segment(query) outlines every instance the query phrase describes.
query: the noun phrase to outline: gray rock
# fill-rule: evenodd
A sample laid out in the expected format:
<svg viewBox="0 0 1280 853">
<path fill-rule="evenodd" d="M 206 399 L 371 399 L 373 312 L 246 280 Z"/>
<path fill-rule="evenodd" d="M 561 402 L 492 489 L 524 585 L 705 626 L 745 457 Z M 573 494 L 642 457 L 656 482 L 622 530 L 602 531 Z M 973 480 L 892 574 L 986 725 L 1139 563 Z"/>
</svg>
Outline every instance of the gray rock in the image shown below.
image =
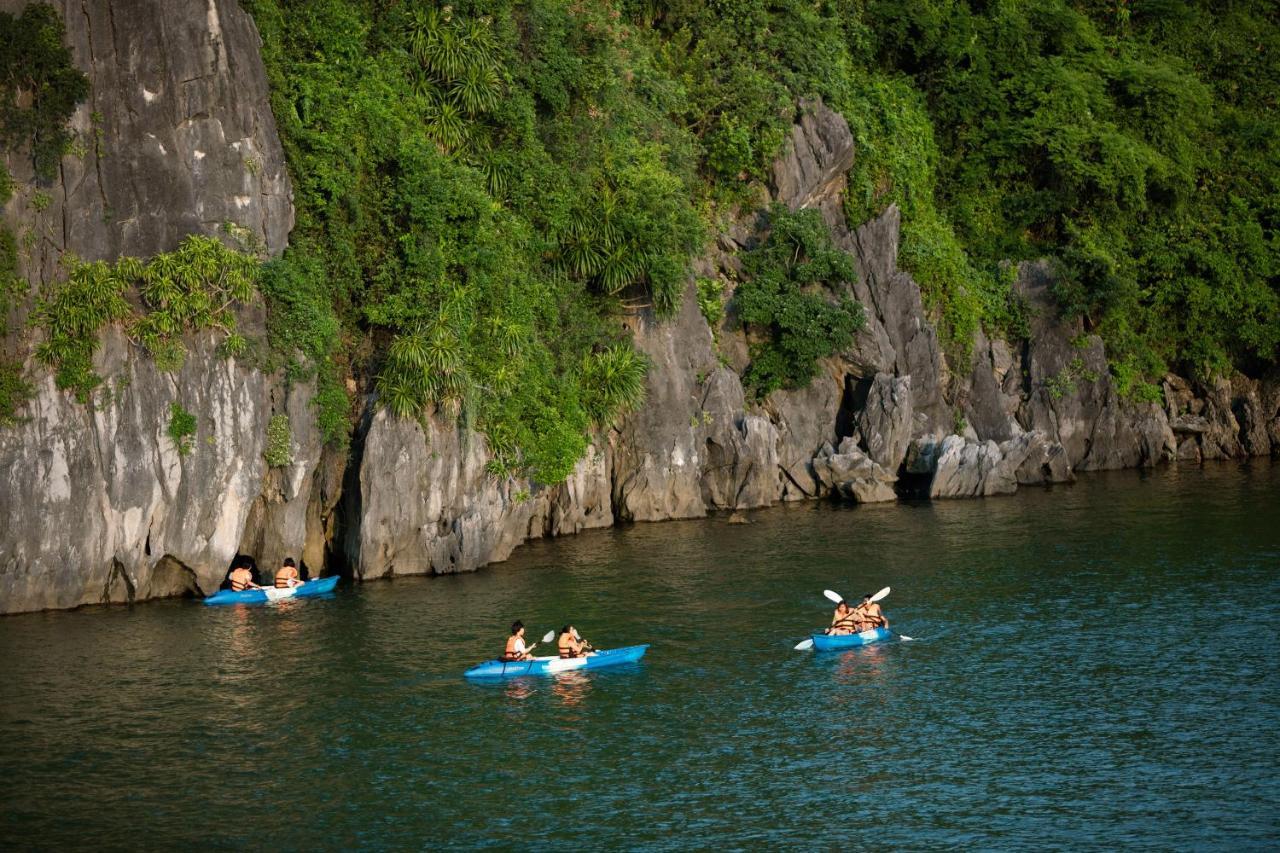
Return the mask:
<svg viewBox="0 0 1280 853">
<path fill-rule="evenodd" d="M 766 417 L 745 413 L 741 384 L 736 374 L 722 367 L 713 373 L 704 396 L 702 433 L 704 437 L 702 485 L 704 502 L 708 507 L 738 509 L 769 506 L 777 500 L 781 488 L 778 460 L 778 431 Z"/>
<path fill-rule="evenodd" d="M 877 374 L 871 384 L 863 407 L 853 418 L 863 448 L 871 460 L 888 471 L 897 471 L 904 460 L 914 427 L 911 388 L 911 377 L 895 378 L 885 374 Z"/>
<path fill-rule="evenodd" d="M 890 471 L 877 464 L 869 457 L 851 439 L 847 438 L 841 442 L 838 452 L 827 443 L 813 460 L 815 475 L 829 492 L 844 498 L 862 503 L 895 501 L 897 497 L 894 487 L 897 477 Z"/>
<path fill-rule="evenodd" d="M 1027 443 L 1025 456 L 1021 464 L 1016 468 L 1015 477 L 1019 485 L 1044 485 L 1054 483 L 1070 482 L 1075 479 L 1065 451 L 1062 445 L 1049 439 L 1043 432 L 1037 431 L 1016 437 L 1010 441 Z M 1002 442 L 1000 447 L 1005 448 L 1010 442 Z"/>
<path fill-rule="evenodd" d="M 950 410 L 943 397 L 944 366 L 937 333 L 927 318 L 918 284 L 906 273 L 897 268 L 900 221 L 900 211 L 891 205 L 881 216 L 862 226 L 842 241 L 857 258 L 858 281 L 854 286 L 855 294 L 867 313 L 868 331 L 858 338 L 859 349 L 854 357 L 855 364 L 874 364 L 876 371 L 911 378 L 912 409 L 917 418 L 916 435 L 940 432 L 951 427 Z"/>
<path fill-rule="evenodd" d="M 837 441 L 837 424 L 844 396 L 845 375 L 836 361 L 828 360 L 807 389 L 775 391 L 765 403 L 765 408 L 778 433 L 778 464 L 782 474 L 780 499 L 786 501 L 816 498 L 825 494 L 825 488 L 813 470 L 813 459 L 825 444 Z"/>
<path fill-rule="evenodd" d="M 380 410 L 371 416 L 360 464 L 360 521 L 358 537 L 348 552 L 359 576 L 364 579 L 406 574 L 441 574 L 469 571 L 489 563 L 505 560 L 514 548 L 528 539 L 613 524 L 608 502 L 607 462 L 603 455 L 591 449 L 565 484 L 553 489 L 541 488 L 523 479 L 494 477 L 486 468 L 490 458 L 483 436 L 433 416 L 423 423 L 394 417 Z"/>
<path fill-rule="evenodd" d="M 111 259 L 124 255 L 145 257 L 174 248 L 188 233 L 215 234 L 228 222 L 243 228 L 273 255 L 282 251 L 293 222 L 292 193 L 270 104 L 258 33 L 250 16 L 233 0 L 63 0 L 55 5 L 63 17 L 74 64 L 90 77 L 91 93 L 69 122 L 85 153 L 65 156 L 52 187 L 36 188 L 28 155 L 7 151 L 4 162 L 18 183 L 16 197 L 5 209 L 5 223 L 20 236 L 30 227 L 43 236 L 22 269 L 32 281 L 47 282 L 56 277 L 60 255 L 67 250 L 86 260 Z M 30 202 L 38 189 L 52 197 L 44 212 L 35 212 Z M 14 13 L 27 5 L 26 0 L 0 0 L 0 9 Z"/>
<path fill-rule="evenodd" d="M 1112 383 L 1102 341 L 1095 335 L 1086 335 L 1079 320 L 1062 318 L 1052 293 L 1053 273 L 1046 261 L 1021 265 L 1015 288 L 1032 312 L 1031 334 L 1025 366 L 1028 393 L 1018 412 L 1018 419 L 1024 430 L 1041 430 L 1064 447 L 1069 463 L 1074 470 L 1095 470 L 1153 465 L 1174 455 L 1174 441 L 1164 412 L 1154 405 L 1128 403 L 1120 398 Z"/>
<path fill-rule="evenodd" d="M 94 366 L 109 382 L 88 408 L 54 386 L 51 375 L 39 376 L 36 397 L 22 410 L 23 422 L 0 432 L 0 516 L 7 520 L 0 528 L 0 612 L 7 613 L 106 602 L 120 602 L 190 592 L 207 593 L 217 588 L 237 551 L 250 513 L 264 491 L 266 429 L 275 401 L 283 397 L 279 381 L 219 357 L 214 336 L 202 335 L 188 340 L 190 354 L 177 374 L 159 373 L 152 361 L 112 328 L 106 334 Z M 182 456 L 167 432 L 174 401 L 196 416 L 198 428 L 189 454 Z M 284 487 L 306 502 L 315 463 L 301 460 Z M 300 525 L 291 522 L 276 538 L 281 548 L 296 554 L 302 546 Z M 316 440 L 303 423 L 298 441 L 306 445 Z M 279 507 L 279 517 L 295 518 L 296 507 Z"/>
<path fill-rule="evenodd" d="M 1005 441 L 1022 431 L 1014 416 L 1021 400 L 1020 385 L 1014 384 L 1012 393 L 1006 393 L 1002 383 L 1013 368 L 1013 358 L 1007 344 L 1002 340 L 989 341 L 980 329 L 976 334 L 967 390 L 963 395 L 962 409 L 968 425 L 973 428 L 977 440 Z"/>
<path fill-rule="evenodd" d="M 929 490 L 930 498 L 975 497 L 1014 493 L 1019 484 L 1038 484 L 1069 481 L 1072 477 L 1064 448 L 1038 430 L 1020 435 L 1003 442 L 967 440 L 957 435 L 949 435 L 939 442 L 928 439 L 915 441 L 908 455 L 908 470 L 914 474 L 933 474 Z"/>
<path fill-rule="evenodd" d="M 648 521 L 705 516 L 707 511 L 702 488 L 703 461 L 701 437 L 704 417 L 699 377 L 709 377 L 718 366 L 712 346 L 712 335 L 697 306 L 692 281 L 684 292 L 676 317 L 662 324 L 648 311 L 630 319 L 635 345 L 650 358 L 652 366 L 647 379 L 647 398 L 642 410 L 627 417 L 620 429 L 611 437 L 613 510 L 620 520 Z"/>
<path fill-rule="evenodd" d="M 820 100 L 801 102 L 799 122 L 793 127 L 783 152 L 773 166 L 773 192 L 775 198 L 792 210 L 815 207 L 827 200 L 836 198 L 844 191 L 847 173 L 854 163 L 854 143 L 848 124 L 844 117 L 826 107 Z"/>
</svg>

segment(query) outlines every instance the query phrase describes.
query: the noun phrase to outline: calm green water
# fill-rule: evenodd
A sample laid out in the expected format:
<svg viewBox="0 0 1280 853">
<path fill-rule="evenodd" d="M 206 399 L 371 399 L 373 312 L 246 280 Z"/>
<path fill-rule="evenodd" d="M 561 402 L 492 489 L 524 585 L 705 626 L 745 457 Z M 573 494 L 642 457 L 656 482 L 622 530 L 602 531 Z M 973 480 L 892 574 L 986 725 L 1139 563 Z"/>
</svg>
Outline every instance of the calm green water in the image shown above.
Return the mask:
<svg viewBox="0 0 1280 853">
<path fill-rule="evenodd" d="M 864 508 L 807 505 L 760 512 L 745 528 L 714 519 L 632 527 L 531 545 L 509 562 L 471 575 L 347 586 L 332 598 L 256 608 L 213 608 L 177 601 L 0 619 L 0 847 L 244 847 L 757 848 L 1273 848 L 1280 843 L 1280 464 L 1089 476 L 1073 486 L 1027 491 L 1015 498 Z M 570 618 L 599 646 L 652 643 L 644 663 L 620 669 L 494 684 L 467 684 L 460 671 L 500 650 L 505 624 L 517 616 L 538 635 Z M 830 616 L 824 586 L 852 594 L 893 585 L 885 606 L 894 627 L 918 639 L 836 654 L 797 653 L 790 647 Z"/>
</svg>

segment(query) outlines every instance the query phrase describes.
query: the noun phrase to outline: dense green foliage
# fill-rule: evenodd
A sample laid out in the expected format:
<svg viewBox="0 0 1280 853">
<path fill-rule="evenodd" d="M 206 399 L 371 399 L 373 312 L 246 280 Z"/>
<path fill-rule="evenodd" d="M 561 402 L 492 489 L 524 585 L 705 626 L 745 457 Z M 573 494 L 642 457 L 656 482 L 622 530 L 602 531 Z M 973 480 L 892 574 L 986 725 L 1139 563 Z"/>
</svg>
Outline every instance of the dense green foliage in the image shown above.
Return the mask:
<svg viewBox="0 0 1280 853">
<path fill-rule="evenodd" d="M 351 420 L 348 378 L 374 380 L 382 406 L 409 418 L 440 412 L 483 430 L 495 454 L 493 471 L 554 482 L 567 475 L 593 427 L 605 427 L 643 398 L 646 363 L 628 344 L 617 314 L 649 305 L 665 316 L 675 308 L 707 233 L 739 209 L 759 206 L 762 185 L 803 99 L 820 97 L 848 119 L 857 145 L 845 211 L 854 226 L 896 204 L 902 212 L 901 264 L 917 278 L 951 357 L 962 363 L 978 328 L 1014 338 L 1027 334 L 1027 317 L 1011 289 L 1016 262 L 1048 256 L 1061 270 L 1061 305 L 1105 337 L 1118 385 L 1133 397 L 1151 396 L 1163 370 L 1261 372 L 1280 356 L 1277 219 L 1280 212 L 1280 12 L 1260 0 L 1217 4 L 1163 0 L 598 0 L 466 0 L 451 5 L 387 0 L 245 0 L 262 35 L 275 112 L 294 181 L 297 223 L 286 255 L 260 269 L 199 241 L 153 261 L 69 265 L 67 281 L 41 297 L 32 318 L 46 333 L 38 354 L 83 399 L 99 382 L 92 369 L 95 333 L 118 320 L 167 367 L 180 365 L 182 330 L 223 328 L 227 353 L 251 352 L 266 367 L 285 366 L 291 379 L 314 379 L 319 423 L 330 442 L 346 442 Z M 819 358 L 845 347 L 861 320 L 859 308 L 829 287 L 852 276 L 847 257 L 832 250 L 816 216 L 773 211 L 768 241 L 745 256 L 735 301 L 754 343 L 747 381 L 757 395 L 809 382 Z M 67 144 L 66 118 L 84 93 L 84 78 L 71 68 L 57 15 L 39 3 L 0 24 L 0 137 L 31 149 L 38 171 L 47 176 Z M 228 308 L 252 294 L 255 281 L 267 300 L 268 348 L 255 347 L 234 332 Z M 713 326 L 725 315 L 720 282 L 697 282 L 698 305 Z M 0 292 L 11 293 L 16 252 L 12 236 L 0 231 Z"/>
<path fill-rule="evenodd" d="M 173 443 L 179 455 L 184 457 L 190 454 L 194 448 L 197 429 L 197 421 L 195 416 L 184 408 L 179 402 L 175 401 L 171 404 L 169 424 L 167 428 L 167 434 Z"/>
<path fill-rule="evenodd" d="M 1114 371 L 1127 391 L 1150 393 L 1145 381 L 1174 365 L 1205 376 L 1240 367 L 1250 371 L 1274 362 L 1280 351 L 1280 300 L 1277 296 L 1277 227 L 1280 210 L 1280 14 L 1273 3 L 1133 2 L 1042 0 L 1020 3 L 910 2 L 867 0 L 865 18 L 876 34 L 877 64 L 905 75 L 923 96 L 941 153 L 936 192 L 966 250 L 980 263 L 1045 256 L 1056 258 L 1064 275 L 1061 301 L 1106 338 Z"/>
<path fill-rule="evenodd" d="M 178 370 L 186 355 L 181 336 L 184 332 L 217 329 L 229 334 L 228 341 L 234 341 L 235 318 L 232 308 L 252 298 L 260 264 L 255 258 L 227 247 L 216 238 L 191 235 L 173 252 L 160 254 L 147 261 L 124 256 L 111 265 L 101 261 L 85 263 L 69 256 L 64 260 L 66 279 L 48 288 L 37 300 L 29 321 L 44 332 L 44 340 L 36 349 L 37 360 L 56 368 L 57 387 L 71 390 L 85 403 L 102 380 L 92 368 L 101 328 L 111 323 L 124 323 L 129 335 L 148 349 L 162 370 Z M 135 291 L 143 305 L 136 309 L 126 296 Z"/>
<path fill-rule="evenodd" d="M 267 431 L 267 445 L 263 455 L 269 467 L 288 467 L 292 462 L 292 437 L 290 420 L 287 414 L 276 414 L 269 420 Z"/>
<path fill-rule="evenodd" d="M 495 472 L 526 472 L 547 483 L 562 480 L 585 449 L 590 424 L 606 424 L 641 398 L 644 362 L 622 343 L 621 329 L 608 318 L 621 306 L 651 302 L 665 312 L 674 307 L 704 230 L 692 198 L 693 144 L 663 103 L 671 85 L 651 72 L 652 59 L 616 11 L 591 4 L 387 4 L 349 0 L 307 2 L 256 0 L 249 5 L 262 32 L 276 113 L 294 177 L 298 220 L 289 252 L 263 276 L 275 329 L 323 366 L 354 355 L 360 340 L 374 339 L 386 355 L 375 362 L 380 400 L 398 415 L 415 416 L 438 410 L 482 428 L 496 455 Z"/>
<path fill-rule="evenodd" d="M 60 158 L 73 138 L 65 125 L 76 106 L 88 93 L 88 78 L 72 66 L 70 52 L 63 44 L 64 29 L 62 21 L 52 7 L 44 3 L 36 3 L 26 7 L 18 17 L 0 11 L 0 142 L 12 149 L 29 148 L 37 177 L 53 178 Z"/>
<path fill-rule="evenodd" d="M 847 117 L 858 145 L 846 210 L 855 225 L 897 203 L 903 215 L 901 261 L 918 279 L 952 356 L 963 361 L 978 327 L 1013 338 L 1027 334 L 1025 310 L 1012 295 L 1013 261 L 1050 256 L 1063 270 L 1062 302 L 1106 337 L 1122 388 L 1140 396 L 1169 365 L 1208 372 L 1273 363 L 1277 345 L 1274 208 L 1274 14 L 1261 4 L 1236 4 L 1227 16 L 1211 17 L 1207 5 L 1032 2 L 977 4 L 947 0 L 695 0 L 570 3 L 557 0 L 475 0 L 448 5 L 347 0 L 253 0 L 298 200 L 293 247 L 263 275 L 274 342 L 321 365 L 322 407 L 337 430 L 347 403 L 338 375 L 361 369 L 363 340 L 385 355 L 370 359 L 382 402 L 401 416 L 440 410 L 484 429 L 499 457 L 494 469 L 557 480 L 585 445 L 585 430 L 636 403 L 601 384 L 639 370 L 640 361 L 603 369 L 625 351 L 609 317 L 621 307 L 651 302 L 661 313 L 673 309 L 704 233 L 730 205 L 752 205 L 803 98 L 821 97 Z M 758 394 L 807 383 L 817 358 L 845 346 L 861 315 L 821 286 L 851 275 L 820 240 L 816 223 L 780 216 L 771 243 L 750 255 L 735 299 L 756 340 L 748 381 Z M 710 320 L 724 309 L 712 283 L 699 285 L 699 305 Z"/>
<path fill-rule="evenodd" d="M 743 257 L 744 280 L 735 293 L 740 319 L 759 341 L 752 343 L 750 363 L 743 380 L 760 398 L 779 388 L 804 387 L 817 374 L 817 361 L 846 347 L 865 322 L 861 306 L 836 289 L 842 283 L 854 281 L 855 273 L 851 257 L 833 246 L 827 226 L 816 209 L 790 213 L 779 204 L 771 210 L 768 239 Z"/>
</svg>

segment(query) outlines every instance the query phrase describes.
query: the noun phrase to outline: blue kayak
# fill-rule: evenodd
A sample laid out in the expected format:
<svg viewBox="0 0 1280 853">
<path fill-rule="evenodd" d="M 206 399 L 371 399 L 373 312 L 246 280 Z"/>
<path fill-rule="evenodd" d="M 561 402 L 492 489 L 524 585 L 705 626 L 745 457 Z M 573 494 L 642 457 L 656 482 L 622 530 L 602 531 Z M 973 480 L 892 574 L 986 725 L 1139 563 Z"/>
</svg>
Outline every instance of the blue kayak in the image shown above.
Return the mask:
<svg viewBox="0 0 1280 853">
<path fill-rule="evenodd" d="M 464 676 L 468 678 L 498 678 L 531 675 L 545 675 L 563 672 L 602 668 L 637 661 L 645 654 L 649 644 L 639 645 L 592 652 L 583 657 L 563 659 L 558 657 L 536 657 L 528 660 L 508 662 L 497 659 L 478 664 L 465 671 Z"/>
<path fill-rule="evenodd" d="M 204 599 L 204 605 L 255 604 L 273 602 L 291 598 L 299 598 L 312 597 L 332 592 L 340 579 L 338 575 L 325 578 L 308 581 L 291 588 L 280 588 L 270 587 L 262 589 L 252 589 L 240 591 L 222 590 Z"/>
<path fill-rule="evenodd" d="M 820 651 L 847 649 L 879 642 L 893 638 L 893 634 L 888 628 L 874 628 L 859 633 L 844 635 L 831 635 L 816 633 L 811 635 L 815 650 Z"/>
</svg>

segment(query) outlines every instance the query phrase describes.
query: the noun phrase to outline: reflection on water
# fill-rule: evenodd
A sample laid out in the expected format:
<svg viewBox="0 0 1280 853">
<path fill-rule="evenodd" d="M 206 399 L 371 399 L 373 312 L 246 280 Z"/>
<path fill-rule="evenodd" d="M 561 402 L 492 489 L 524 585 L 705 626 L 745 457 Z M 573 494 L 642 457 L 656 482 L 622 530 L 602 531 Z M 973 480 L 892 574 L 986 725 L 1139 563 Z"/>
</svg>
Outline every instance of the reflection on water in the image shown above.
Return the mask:
<svg viewBox="0 0 1280 853">
<path fill-rule="evenodd" d="M 573 708 L 582 705 L 592 688 L 593 675 L 580 671 L 571 671 L 558 674 L 552 677 L 552 692 L 565 708 Z M 575 716 L 570 719 L 579 719 Z"/>
<path fill-rule="evenodd" d="M 533 696 L 536 691 L 536 683 L 531 676 L 523 676 L 505 680 L 503 683 L 505 695 L 512 700 L 522 701 Z"/>
<path fill-rule="evenodd" d="M 756 513 L 750 526 L 727 525 L 722 518 L 606 530 L 520 548 L 509 563 L 469 575 L 364 584 L 325 600 L 290 600 L 274 606 L 210 608 L 182 601 L 0 619 L 0 846 L 258 848 L 266 838 L 286 848 L 825 849 L 845 838 L 845 826 L 874 827 L 876 845 L 891 849 L 1074 849 L 1093 843 L 1143 849 L 1274 849 L 1280 845 L 1280 571 L 1280 466 L 1253 464 L 1084 477 L 1072 487 L 1025 491 L 1014 498 L 859 509 L 812 503 Z M 601 648 L 652 642 L 644 665 L 470 684 L 460 673 L 495 650 L 512 619 L 558 626 L 570 612 Z M 883 605 L 895 628 L 927 641 L 889 642 L 824 655 L 791 648 L 831 615 L 822 589 L 864 590 L 893 586 Z M 1210 630 L 1187 632 L 1188 602 L 1209 601 L 1222 616 Z"/>
</svg>

